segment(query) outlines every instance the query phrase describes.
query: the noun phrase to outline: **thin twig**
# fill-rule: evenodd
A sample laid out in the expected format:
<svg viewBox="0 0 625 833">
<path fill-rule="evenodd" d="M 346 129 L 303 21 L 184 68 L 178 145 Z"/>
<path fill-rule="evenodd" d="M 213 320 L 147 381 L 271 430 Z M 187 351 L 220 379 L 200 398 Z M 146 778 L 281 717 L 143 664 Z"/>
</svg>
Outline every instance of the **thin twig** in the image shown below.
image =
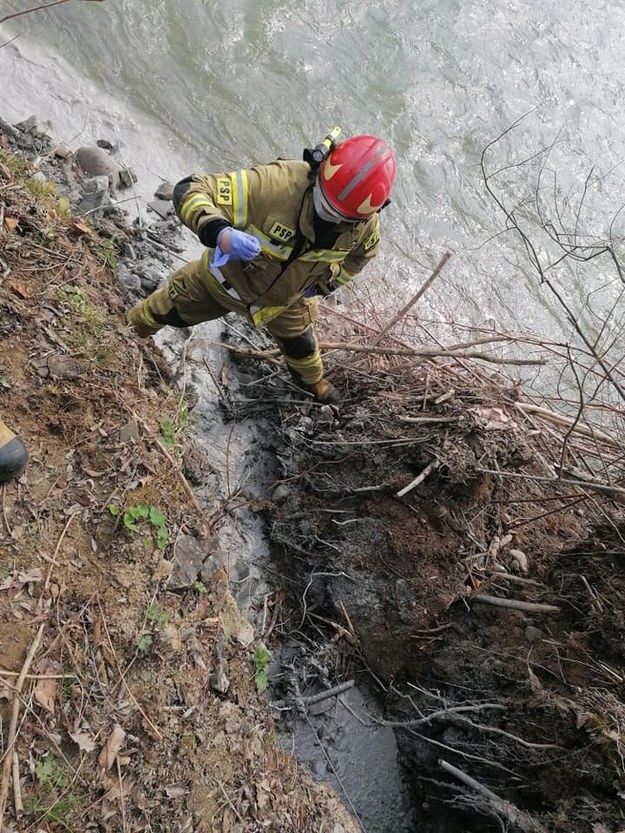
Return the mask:
<svg viewBox="0 0 625 833">
<path fill-rule="evenodd" d="M 452 255 L 447 251 L 442 257 L 433 272 L 407 304 L 400 310 L 372 341 L 372 346 L 377 345 L 380 341 L 396 324 L 400 319 L 404 317 L 407 313 L 418 301 L 434 282 Z"/>
<path fill-rule="evenodd" d="M 514 599 L 495 597 L 484 594 L 476 594 L 471 601 L 505 608 L 529 612 L 546 613 L 551 613 L 556 614 L 561 612 L 561 607 L 553 605 L 534 603 Z"/>
<path fill-rule="evenodd" d="M 4 818 L 9 788 L 10 777 L 13 761 L 12 754 L 16 739 L 20 702 L 20 695 L 28 672 L 41 641 L 46 623 L 41 624 L 26 657 L 16 684 L 13 696 L 12 709 L 6 746 L 3 759 L 2 775 L 0 785 L 0 830 L 4 830 Z"/>
<path fill-rule="evenodd" d="M 14 798 L 15 818 L 19 819 L 24 810 L 22 798 L 19 768 L 19 760 L 16 749 L 13 749 L 12 754 L 12 778 Z"/>
<path fill-rule="evenodd" d="M 397 497 L 402 497 L 416 487 L 427 478 L 430 473 L 440 466 L 440 460 L 434 459 L 427 465 L 419 475 L 406 486 L 397 492 Z"/>
</svg>

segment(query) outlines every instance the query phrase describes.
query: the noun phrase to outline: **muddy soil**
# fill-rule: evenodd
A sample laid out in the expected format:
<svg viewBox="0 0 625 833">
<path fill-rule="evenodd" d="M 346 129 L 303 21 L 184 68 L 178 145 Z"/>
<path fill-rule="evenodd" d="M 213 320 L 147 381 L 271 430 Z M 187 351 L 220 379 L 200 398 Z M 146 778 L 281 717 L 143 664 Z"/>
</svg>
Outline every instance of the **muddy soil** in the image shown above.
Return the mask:
<svg viewBox="0 0 625 833">
<path fill-rule="evenodd" d="M 410 374 L 410 384 L 398 390 L 386 373 L 345 373 L 337 367 L 334 380 L 349 394 L 339 413 L 312 412 L 305 418 L 285 417 L 279 454 L 284 473 L 269 513 L 273 542 L 282 553 L 282 566 L 297 582 L 291 598 L 297 624 L 307 633 L 329 623 L 349 659 L 348 677 L 375 682 L 384 718 L 354 708 L 364 726 L 393 726 L 416 804 L 419 830 L 539 830 L 578 831 L 622 829 L 625 810 L 620 729 L 624 713 L 623 615 L 624 611 L 622 505 L 530 478 L 545 475 L 545 434 L 530 430 L 515 407 L 519 391 L 496 380 L 479 385 L 459 372 L 454 396 L 437 405 L 433 401 L 446 392 L 444 377 L 438 390 L 430 370 Z M 423 470 L 430 471 L 420 484 L 398 496 Z M 510 609 L 492 605 L 491 598 L 514 604 Z M 466 775 L 479 783 L 468 788 Z"/>
</svg>

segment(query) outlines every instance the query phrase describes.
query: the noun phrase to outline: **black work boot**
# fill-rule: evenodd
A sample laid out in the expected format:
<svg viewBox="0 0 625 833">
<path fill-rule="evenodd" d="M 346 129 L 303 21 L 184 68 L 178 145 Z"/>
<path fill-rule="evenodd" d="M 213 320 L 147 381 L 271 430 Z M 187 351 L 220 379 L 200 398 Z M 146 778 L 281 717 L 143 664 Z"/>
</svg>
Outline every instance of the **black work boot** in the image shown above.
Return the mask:
<svg viewBox="0 0 625 833">
<path fill-rule="evenodd" d="M 341 399 L 340 392 L 328 381 L 324 377 L 316 383 L 305 387 L 314 394 L 316 400 L 321 403 L 325 404 L 339 406 Z"/>
<path fill-rule="evenodd" d="M 25 468 L 28 460 L 28 453 L 23 443 L 6 425 L 1 419 L 0 421 L 0 484 L 9 481 L 19 476 Z"/>
</svg>

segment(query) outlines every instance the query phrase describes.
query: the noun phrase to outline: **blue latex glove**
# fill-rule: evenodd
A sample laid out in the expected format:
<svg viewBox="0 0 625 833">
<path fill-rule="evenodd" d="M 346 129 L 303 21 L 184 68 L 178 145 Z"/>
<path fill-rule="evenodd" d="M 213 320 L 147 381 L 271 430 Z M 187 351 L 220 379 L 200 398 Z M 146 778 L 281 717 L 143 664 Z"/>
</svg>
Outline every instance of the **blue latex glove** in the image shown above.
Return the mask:
<svg viewBox="0 0 625 833">
<path fill-rule="evenodd" d="M 251 260 L 261 252 L 261 247 L 259 242 L 254 236 L 242 231 L 229 227 L 221 230 L 217 238 L 217 245 L 212 262 L 212 266 L 221 267 L 231 259 L 247 261 Z M 223 241 L 225 249 L 220 246 Z"/>
<path fill-rule="evenodd" d="M 307 288 L 303 295 L 303 297 L 308 298 L 315 297 L 319 292 L 317 284 L 315 284 L 308 288 Z"/>
</svg>

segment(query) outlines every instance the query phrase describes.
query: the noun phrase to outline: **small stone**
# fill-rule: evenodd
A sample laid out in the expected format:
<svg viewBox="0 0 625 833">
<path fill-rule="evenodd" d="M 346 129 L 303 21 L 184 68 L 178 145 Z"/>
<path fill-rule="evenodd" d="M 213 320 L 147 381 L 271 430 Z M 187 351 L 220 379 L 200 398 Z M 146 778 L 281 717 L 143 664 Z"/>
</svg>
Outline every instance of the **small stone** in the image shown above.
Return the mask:
<svg viewBox="0 0 625 833">
<path fill-rule="evenodd" d="M 196 582 L 206 556 L 205 550 L 197 539 L 189 535 L 183 535 L 178 538 L 175 547 L 172 565 L 172 573 L 168 582 L 168 587 L 173 590 L 178 590 L 192 587 Z"/>
<path fill-rule="evenodd" d="M 226 694 L 229 688 L 229 679 L 227 675 L 228 665 L 224 657 L 225 643 L 221 638 L 216 644 L 213 652 L 212 663 L 212 670 L 209 679 L 209 684 L 211 688 L 221 694 Z M 228 722 L 226 717 L 226 723 Z"/>
<path fill-rule="evenodd" d="M 544 638 L 543 632 L 539 629 L 533 626 L 527 626 L 524 633 L 526 640 L 532 644 Z"/>
<path fill-rule="evenodd" d="M 329 697 L 311 705 L 307 708 L 310 714 L 316 716 L 324 714 L 332 710 L 336 704 L 336 697 Z"/>
<path fill-rule="evenodd" d="M 52 147 L 52 153 L 57 157 L 63 159 L 67 159 L 71 157 L 73 153 L 71 149 L 66 145 L 61 142 Z"/>
<path fill-rule="evenodd" d="M 284 499 L 291 494 L 291 490 L 285 483 L 281 483 L 273 490 L 272 497 L 274 501 L 279 501 Z"/>
<path fill-rule="evenodd" d="M 120 429 L 120 442 L 125 443 L 132 439 L 136 439 L 138 436 L 138 426 L 135 420 L 131 420 Z"/>
<path fill-rule="evenodd" d="M 174 209 L 170 202 L 162 199 L 156 199 L 148 203 L 148 209 L 152 211 L 164 220 L 175 215 Z"/>
<path fill-rule="evenodd" d="M 131 261 L 136 261 L 137 257 L 135 250 L 131 243 L 127 242 L 124 245 L 124 257 Z"/>
<path fill-rule="evenodd" d="M 159 200 L 171 201 L 173 197 L 174 185 L 168 181 L 164 180 L 157 188 L 154 193 L 154 197 Z"/>
<path fill-rule="evenodd" d="M 44 173 L 38 170 L 31 178 L 31 180 L 41 185 L 45 185 L 47 183 L 47 179 Z"/>
<path fill-rule="evenodd" d="M 68 356 L 61 354 L 54 354 L 47 357 L 46 362 L 50 377 L 54 379 L 75 379 L 79 377 L 82 369 L 80 362 Z"/>
<path fill-rule="evenodd" d="M 526 555 L 523 551 L 516 549 L 510 549 L 509 554 L 513 560 L 513 567 L 522 572 L 527 573 L 529 568 L 528 565 L 528 560 Z"/>
<path fill-rule="evenodd" d="M 118 280 L 123 287 L 127 290 L 134 293 L 140 293 L 141 289 L 141 280 L 137 275 L 122 267 L 119 268 L 117 276 Z"/>
<path fill-rule="evenodd" d="M 128 188 L 132 187 L 133 183 L 137 182 L 138 178 L 136 174 L 131 169 L 123 168 L 119 171 L 119 188 Z"/>
<path fill-rule="evenodd" d="M 110 205 L 109 183 L 107 177 L 94 177 L 83 182 L 83 197 L 77 209 L 77 213 L 83 216 L 87 214 L 91 214 L 98 210 Z"/>
</svg>

